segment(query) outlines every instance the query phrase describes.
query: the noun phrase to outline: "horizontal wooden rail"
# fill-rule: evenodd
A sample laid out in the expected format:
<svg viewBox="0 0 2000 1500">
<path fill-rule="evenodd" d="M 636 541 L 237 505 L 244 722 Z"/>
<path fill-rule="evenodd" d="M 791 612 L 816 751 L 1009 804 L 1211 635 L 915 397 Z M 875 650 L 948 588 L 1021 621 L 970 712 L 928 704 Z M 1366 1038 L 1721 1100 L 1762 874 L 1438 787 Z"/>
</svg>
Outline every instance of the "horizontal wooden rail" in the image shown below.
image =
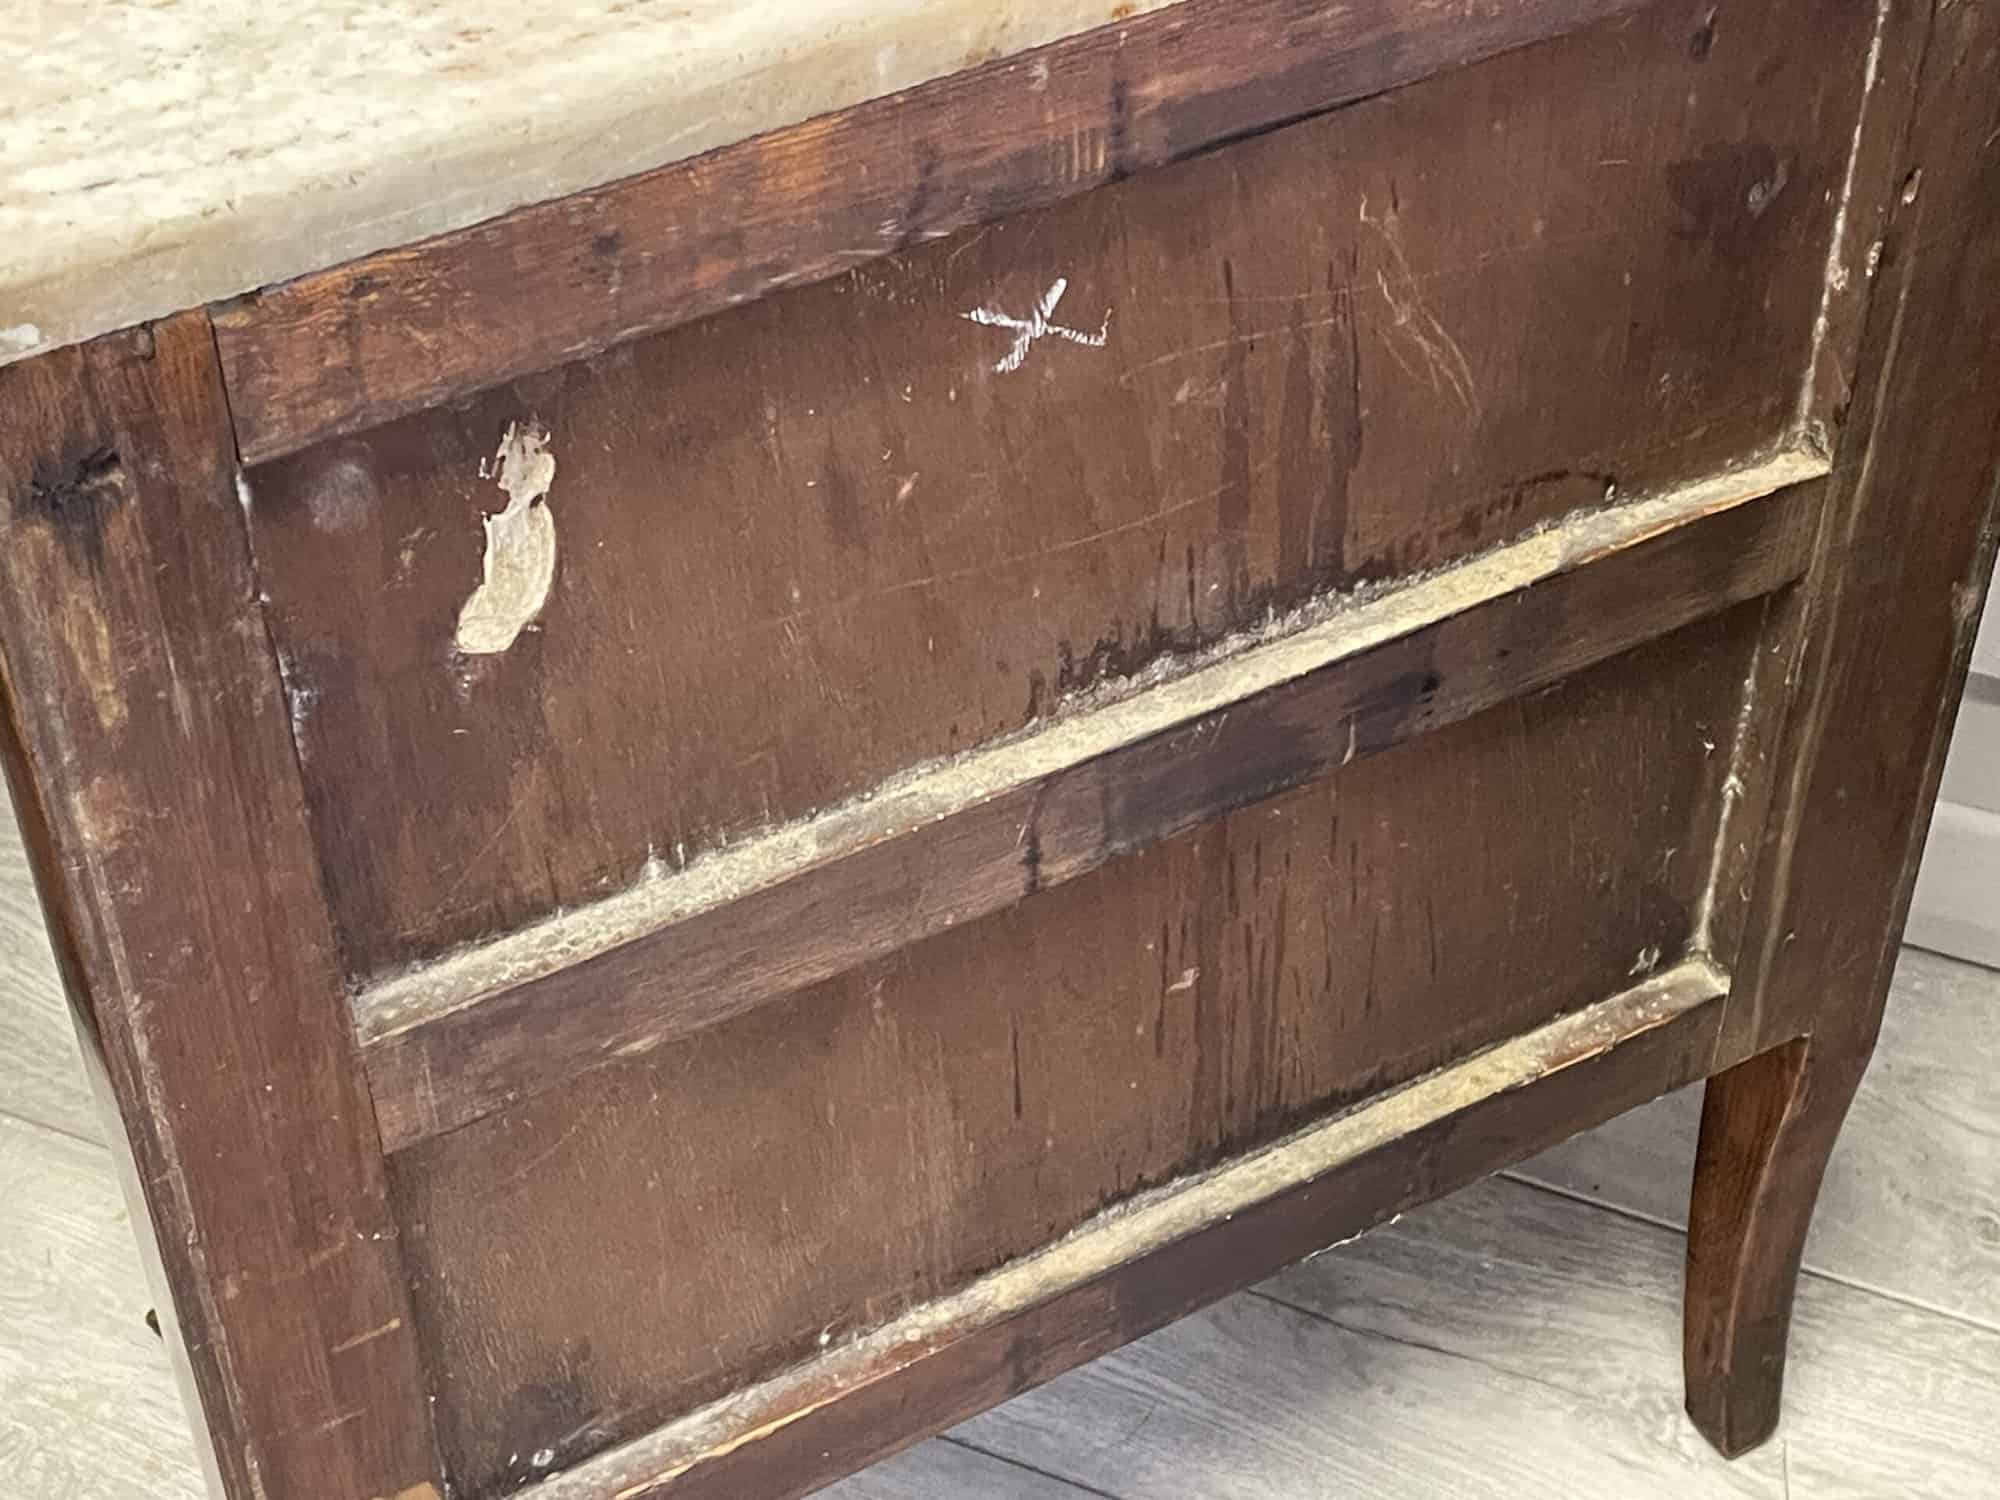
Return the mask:
<svg viewBox="0 0 2000 1500">
<path fill-rule="evenodd" d="M 1189 0 L 616 183 L 292 281 L 214 309 L 217 338 L 243 458 L 253 464 L 753 299 L 777 288 L 808 283 L 917 243 L 1075 195 L 1128 174 L 1637 8 L 1640 0 L 1360 0 L 1334 7 L 1312 0 Z"/>
<path fill-rule="evenodd" d="M 530 1491 L 535 1500 L 705 1500 L 754 1494 L 779 1500 L 800 1495 L 831 1467 L 856 1468 L 1107 1351 L 1320 1248 L 1510 1163 L 1567 1134 L 1703 1075 L 1719 1025 L 1727 977 L 1701 959 L 1689 959 L 1653 978 L 1306 1129 L 1261 1151 L 1114 1206 L 1047 1248 L 774 1377 L 553 1476 Z"/>
<path fill-rule="evenodd" d="M 1106 861 L 1523 693 L 1796 579 L 1805 567 L 1824 461 L 1799 451 L 1663 495 L 1581 515 L 1441 572 L 1363 600 L 1334 600 L 1274 633 L 1030 732 L 906 776 L 865 799 L 643 881 L 629 891 L 365 988 L 354 1004 L 384 1141 L 391 1150 L 457 1127 L 616 1057 L 635 1055 L 1100 867 Z"/>
</svg>

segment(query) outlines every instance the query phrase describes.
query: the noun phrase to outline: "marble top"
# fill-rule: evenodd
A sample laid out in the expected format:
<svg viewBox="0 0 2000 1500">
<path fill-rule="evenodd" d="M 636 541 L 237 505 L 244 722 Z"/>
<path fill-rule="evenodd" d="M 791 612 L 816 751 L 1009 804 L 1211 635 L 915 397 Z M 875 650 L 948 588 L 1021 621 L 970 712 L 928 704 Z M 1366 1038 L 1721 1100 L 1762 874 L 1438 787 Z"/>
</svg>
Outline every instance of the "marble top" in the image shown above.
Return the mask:
<svg viewBox="0 0 2000 1500">
<path fill-rule="evenodd" d="M 0 7 L 0 364 L 618 178 L 1128 16 L 1176 0 L 578 0 L 516 9 L 458 0 L 6 0 Z"/>
</svg>

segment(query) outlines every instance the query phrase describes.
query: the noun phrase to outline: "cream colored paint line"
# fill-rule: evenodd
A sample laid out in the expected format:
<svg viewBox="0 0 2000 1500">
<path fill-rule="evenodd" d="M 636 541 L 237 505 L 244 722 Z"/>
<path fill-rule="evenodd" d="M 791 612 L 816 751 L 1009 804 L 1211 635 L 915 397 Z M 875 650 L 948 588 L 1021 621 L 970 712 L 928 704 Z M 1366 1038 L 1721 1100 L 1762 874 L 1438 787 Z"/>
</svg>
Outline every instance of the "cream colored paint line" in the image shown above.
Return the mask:
<svg viewBox="0 0 2000 1500">
<path fill-rule="evenodd" d="M 1859 161 L 1879 73 L 1880 61 L 1893 0 L 1877 0 L 1875 21 L 1861 79 L 1861 95 L 1832 227 L 1823 275 L 1820 300 L 1811 333 L 1809 350 L 1792 428 L 1799 437 L 1826 446 L 1825 433 L 1808 434 L 1824 348 L 1830 333 L 1833 300 L 1846 291 L 1853 273 L 1845 258 L 1848 220 L 1857 177 Z M 1866 274 L 1873 276 L 1874 256 L 1868 257 Z"/>
<path fill-rule="evenodd" d="M 1115 1269 L 1257 1207 L 1352 1161 L 1479 1104 L 1596 1057 L 1725 996 L 1728 977 L 1704 959 L 1690 958 L 1629 989 L 1424 1077 L 1231 1163 L 1154 1189 L 1102 1212 L 1046 1248 L 747 1390 L 721 1400 L 526 1490 L 536 1500 L 627 1500 L 683 1472 L 776 1432 L 854 1389 L 922 1359 L 945 1345 L 1032 1309 Z"/>
<path fill-rule="evenodd" d="M 702 856 L 675 871 L 656 857 L 635 886 L 585 907 L 565 912 L 369 986 L 353 1002 L 357 1030 L 364 1043 L 374 1043 L 826 863 L 1167 730 L 1697 520 L 1826 474 L 1826 461 L 1813 451 L 1793 450 L 1662 494 L 1572 516 L 1450 567 L 1391 586 L 1326 598 L 1193 657 L 1167 660 L 1079 700 L 1052 721 L 946 761 L 915 767 L 856 801 Z"/>
<path fill-rule="evenodd" d="M 117 25 L 104 25 L 102 0 L 40 0 L 0 7 L 0 76 L 6 79 L 7 150 L 0 154 L 0 363 L 480 222 L 521 205 L 555 199 L 1177 2 L 1170 0 L 690 0 L 668 7 L 590 0 L 506 12 L 465 0 L 307 0 L 281 7 L 254 0 L 201 0 L 119 8 Z"/>
<path fill-rule="evenodd" d="M 1761 653 L 1767 649 L 1760 637 L 1744 677 L 1736 722 L 1729 742 L 1714 836 L 1711 845 L 1708 871 L 1695 905 L 1690 942 L 1691 952 L 1712 956 L 1713 919 L 1720 886 L 1727 871 L 1730 840 L 1739 836 L 1737 809 L 1747 791 L 1745 775 L 1752 736 L 1757 724 L 1759 707 L 1757 689 Z M 1781 641 L 1778 650 L 1787 644 Z"/>
</svg>

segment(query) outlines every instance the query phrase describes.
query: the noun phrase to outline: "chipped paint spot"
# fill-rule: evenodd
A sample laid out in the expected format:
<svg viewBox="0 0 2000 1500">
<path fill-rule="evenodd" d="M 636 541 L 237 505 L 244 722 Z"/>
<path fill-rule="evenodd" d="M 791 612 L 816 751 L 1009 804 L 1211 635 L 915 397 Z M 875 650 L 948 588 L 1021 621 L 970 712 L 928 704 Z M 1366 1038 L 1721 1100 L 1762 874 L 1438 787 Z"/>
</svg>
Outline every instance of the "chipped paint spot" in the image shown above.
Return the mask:
<svg viewBox="0 0 2000 1500">
<path fill-rule="evenodd" d="M 44 342 L 43 335 L 38 326 L 32 323 L 22 323 L 5 328 L 0 328 L 0 354 L 24 354 L 36 349 Z"/>
<path fill-rule="evenodd" d="M 504 653 L 541 611 L 553 580 L 556 551 L 555 527 L 547 496 L 556 473 L 556 459 L 547 450 L 548 432 L 510 422 L 494 457 L 490 476 L 509 498 L 500 514 L 484 516 L 485 546 L 481 582 L 461 608 L 454 642 L 460 652 L 473 655 Z M 481 477 L 489 477 L 486 465 L 482 462 Z"/>
<path fill-rule="evenodd" d="M 1789 179 L 1789 163 L 1781 159 L 1771 176 L 1753 183 L 1746 195 L 1746 205 L 1753 218 L 1760 217 L 1783 190 Z"/>
<path fill-rule="evenodd" d="M 1106 345 L 1111 312 L 1108 308 L 1099 331 L 1087 332 L 1055 324 L 1050 321 L 1067 288 L 1067 278 L 1058 277 L 1037 303 L 1027 319 L 1017 319 L 996 309 L 983 307 L 961 314 L 969 322 L 1011 330 L 1015 336 L 1011 349 L 992 367 L 996 373 L 1009 373 L 1022 367 L 1032 344 L 1045 337 L 1053 337 L 1086 347 L 1100 348 Z"/>
</svg>

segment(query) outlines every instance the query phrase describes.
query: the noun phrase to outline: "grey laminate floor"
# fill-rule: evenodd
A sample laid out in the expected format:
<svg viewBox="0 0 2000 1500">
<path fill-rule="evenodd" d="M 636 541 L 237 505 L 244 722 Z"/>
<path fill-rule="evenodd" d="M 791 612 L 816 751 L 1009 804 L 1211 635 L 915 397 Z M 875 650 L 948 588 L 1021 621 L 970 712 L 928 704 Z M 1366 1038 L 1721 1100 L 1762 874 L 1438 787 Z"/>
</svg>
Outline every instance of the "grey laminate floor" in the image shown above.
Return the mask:
<svg viewBox="0 0 2000 1500">
<path fill-rule="evenodd" d="M 1801 1288 L 1785 1425 L 1767 1448 L 1729 1465 L 1706 1449 L 1679 1411 L 1677 1321 L 1683 1203 L 1699 1098 L 1685 1091 L 1293 1270 L 825 1492 L 837 1500 L 1312 1500 L 1322 1497 L 2000 1497 L 2000 979 L 1998 974 L 1908 949 L 1880 1051 L 1828 1178 Z M 0 806 L 0 1500 L 199 1500 L 200 1482 L 162 1347 L 142 1322 L 148 1301 L 102 1129 L 86 1094 L 11 821 Z"/>
</svg>

